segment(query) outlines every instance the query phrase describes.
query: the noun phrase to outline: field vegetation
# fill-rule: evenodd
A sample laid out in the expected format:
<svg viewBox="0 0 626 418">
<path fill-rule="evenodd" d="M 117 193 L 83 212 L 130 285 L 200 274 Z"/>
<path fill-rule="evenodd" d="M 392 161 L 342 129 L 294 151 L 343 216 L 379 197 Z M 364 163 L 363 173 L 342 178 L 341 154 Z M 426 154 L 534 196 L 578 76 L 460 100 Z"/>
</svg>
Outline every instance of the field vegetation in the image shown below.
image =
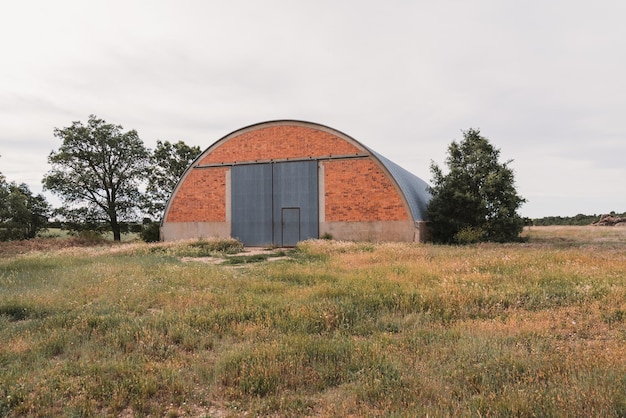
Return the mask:
<svg viewBox="0 0 626 418">
<path fill-rule="evenodd" d="M 324 240 L 303 242 L 280 260 L 215 264 L 199 262 L 205 257 L 229 258 L 242 249 L 237 242 L 205 240 L 163 244 L 129 243 L 52 248 L 52 244 L 23 251 L 0 249 L 0 416 L 340 416 L 510 416 L 625 417 L 626 409 L 626 228 L 576 227 L 533 227 L 525 230 L 526 243 L 441 246 L 425 244 L 372 244 Z"/>
</svg>

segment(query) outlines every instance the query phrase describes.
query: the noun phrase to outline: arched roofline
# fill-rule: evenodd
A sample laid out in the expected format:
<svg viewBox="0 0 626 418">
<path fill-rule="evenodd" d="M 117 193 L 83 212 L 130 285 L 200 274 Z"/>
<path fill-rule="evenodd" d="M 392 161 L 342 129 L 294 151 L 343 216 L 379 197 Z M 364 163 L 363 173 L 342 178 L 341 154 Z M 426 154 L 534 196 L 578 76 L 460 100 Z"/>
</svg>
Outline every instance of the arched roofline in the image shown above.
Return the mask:
<svg viewBox="0 0 626 418">
<path fill-rule="evenodd" d="M 369 154 L 372 152 L 364 145 L 346 133 L 325 125 L 313 122 L 293 119 L 278 119 L 252 124 L 242 128 L 240 128 L 228 134 L 216 141 L 208 147 L 198 157 L 190 166 L 191 167 L 197 165 L 197 161 L 201 161 L 205 157 L 214 149 L 219 147 L 229 140 L 249 132 L 268 127 L 288 125 L 291 126 L 300 126 L 320 130 L 341 138 L 353 144 L 355 147 L 360 149 Z"/>
<path fill-rule="evenodd" d="M 198 167 L 200 162 L 215 149 L 221 146 L 229 140 L 249 132 L 268 127 L 285 125 L 294 126 L 300 126 L 324 131 L 345 140 L 360 149 L 378 165 L 392 182 L 396 190 L 402 198 L 403 203 L 407 212 L 415 222 L 423 220 L 422 205 L 418 208 L 416 202 L 409 202 L 409 197 L 415 194 L 405 189 L 406 183 L 395 177 L 401 170 L 406 177 L 412 177 L 416 179 L 421 183 L 426 184 L 423 180 L 397 165 L 363 144 L 351 136 L 337 129 L 318 123 L 294 119 L 278 119 L 251 124 L 233 131 L 214 142 L 195 158 L 193 162 L 189 165 L 181 176 L 170 196 L 166 204 L 161 221 L 162 226 L 168 214 L 172 199 L 176 194 L 191 170 Z"/>
</svg>

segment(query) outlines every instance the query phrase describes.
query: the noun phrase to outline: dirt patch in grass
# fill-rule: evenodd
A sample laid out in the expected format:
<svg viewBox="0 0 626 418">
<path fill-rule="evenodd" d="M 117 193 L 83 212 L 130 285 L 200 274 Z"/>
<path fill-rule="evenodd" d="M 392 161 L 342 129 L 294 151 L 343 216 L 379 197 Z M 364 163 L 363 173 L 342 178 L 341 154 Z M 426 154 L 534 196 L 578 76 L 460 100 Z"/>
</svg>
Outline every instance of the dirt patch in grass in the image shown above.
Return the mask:
<svg viewBox="0 0 626 418">
<path fill-rule="evenodd" d="M 247 247 L 243 251 L 233 254 L 228 254 L 223 257 L 182 257 L 180 261 L 187 262 L 198 262 L 216 265 L 228 265 L 232 266 L 263 262 L 269 262 L 289 259 L 288 253 L 282 248 L 269 249 L 260 247 Z"/>
</svg>

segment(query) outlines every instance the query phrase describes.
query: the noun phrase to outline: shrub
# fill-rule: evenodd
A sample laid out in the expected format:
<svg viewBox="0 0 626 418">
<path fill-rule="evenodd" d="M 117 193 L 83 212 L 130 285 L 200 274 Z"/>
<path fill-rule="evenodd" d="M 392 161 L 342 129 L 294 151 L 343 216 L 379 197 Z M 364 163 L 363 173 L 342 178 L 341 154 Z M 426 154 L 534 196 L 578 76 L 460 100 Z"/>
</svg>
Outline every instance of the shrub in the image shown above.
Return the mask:
<svg viewBox="0 0 626 418">
<path fill-rule="evenodd" d="M 160 239 L 160 224 L 156 222 L 151 222 L 143 225 L 140 235 L 141 239 L 145 242 L 158 242 Z"/>
<path fill-rule="evenodd" d="M 454 242 L 462 245 L 467 244 L 471 244 L 481 242 L 483 239 L 485 234 L 482 228 L 469 226 L 464 228 L 457 232 L 454 236 Z"/>
</svg>

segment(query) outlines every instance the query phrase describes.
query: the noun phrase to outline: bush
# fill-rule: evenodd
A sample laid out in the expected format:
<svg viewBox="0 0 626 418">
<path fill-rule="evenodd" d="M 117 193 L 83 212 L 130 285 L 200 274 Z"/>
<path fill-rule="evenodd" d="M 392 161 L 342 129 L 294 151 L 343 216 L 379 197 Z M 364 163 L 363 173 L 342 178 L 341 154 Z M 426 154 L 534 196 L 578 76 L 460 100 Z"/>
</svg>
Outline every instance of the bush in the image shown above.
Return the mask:
<svg viewBox="0 0 626 418">
<path fill-rule="evenodd" d="M 213 239 L 207 239 L 201 238 L 190 244 L 191 256 L 210 256 L 215 253 L 228 253 L 233 254 L 243 250 L 243 244 L 237 240 L 233 239 L 221 239 L 217 238 Z"/>
<path fill-rule="evenodd" d="M 144 224 L 140 234 L 141 239 L 145 242 L 156 242 L 160 241 L 160 224 L 156 222 L 152 222 Z"/>
<path fill-rule="evenodd" d="M 469 226 L 464 228 L 457 232 L 454 236 L 454 242 L 461 245 L 477 243 L 482 241 L 485 234 L 482 228 Z"/>
<path fill-rule="evenodd" d="M 87 242 L 99 242 L 104 240 L 102 231 L 94 230 L 82 230 L 71 234 L 72 235 L 76 236 L 79 240 Z"/>
</svg>

